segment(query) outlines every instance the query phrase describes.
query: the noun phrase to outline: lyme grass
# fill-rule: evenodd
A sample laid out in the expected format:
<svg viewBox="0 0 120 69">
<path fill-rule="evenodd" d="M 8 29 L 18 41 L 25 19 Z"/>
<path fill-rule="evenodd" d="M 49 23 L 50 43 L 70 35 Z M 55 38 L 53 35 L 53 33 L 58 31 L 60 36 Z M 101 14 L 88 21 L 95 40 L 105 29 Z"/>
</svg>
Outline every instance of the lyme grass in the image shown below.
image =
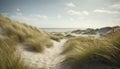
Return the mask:
<svg viewBox="0 0 120 69">
<path fill-rule="evenodd" d="M 45 49 L 44 48 L 43 46 L 50 47 L 53 45 L 51 41 L 50 42 L 50 38 L 49 35 L 45 32 L 41 30 L 36 28 L 36 27 L 31 26 L 17 22 L 11 20 L 5 17 L 1 16 L 0 17 L 0 29 L 1 27 L 4 32 L 5 33 L 1 35 L 3 35 L 10 38 L 12 40 L 14 40 L 18 42 L 19 43 L 24 43 L 30 45 L 28 46 L 33 46 L 37 51 L 41 52 Z"/>
<path fill-rule="evenodd" d="M 65 43 L 64 48 L 63 54 L 66 54 L 66 58 L 65 62 L 67 62 L 67 63 L 70 67 L 71 69 L 74 68 L 72 69 L 78 68 L 78 69 L 82 67 L 80 66 L 88 65 L 92 63 L 100 63 L 105 65 L 106 64 L 110 66 L 114 66 L 119 67 L 120 65 L 120 60 L 119 62 L 120 56 L 119 57 L 120 50 L 119 48 L 114 45 L 116 44 L 114 44 L 110 42 L 109 42 L 108 38 L 106 41 L 106 39 L 102 40 L 98 39 L 94 39 L 83 37 L 77 37 L 75 38 L 70 39 Z M 120 45 L 118 44 L 116 45 L 118 46 Z"/>
<path fill-rule="evenodd" d="M 60 33 L 56 32 L 57 33 L 50 33 L 49 35 L 51 39 L 56 41 L 60 42 L 60 40 L 64 38 L 64 35 Z"/>
<path fill-rule="evenodd" d="M 25 65 L 23 61 L 21 59 L 19 55 L 15 55 L 15 45 L 16 45 L 15 41 L 11 41 L 11 39 L 7 38 L 0 38 L 0 69 L 33 69 L 29 67 L 30 66 Z"/>
</svg>

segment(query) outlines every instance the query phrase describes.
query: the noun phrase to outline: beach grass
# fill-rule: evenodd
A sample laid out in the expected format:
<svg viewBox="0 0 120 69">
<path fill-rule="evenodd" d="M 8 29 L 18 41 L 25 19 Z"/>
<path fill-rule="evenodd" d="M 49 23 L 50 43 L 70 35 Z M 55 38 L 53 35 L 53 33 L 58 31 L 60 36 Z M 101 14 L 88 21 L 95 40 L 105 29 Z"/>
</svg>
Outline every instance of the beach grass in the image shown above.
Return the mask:
<svg viewBox="0 0 120 69">
<path fill-rule="evenodd" d="M 22 45 L 27 46 L 31 48 L 31 47 L 34 48 L 35 51 L 39 52 L 43 52 L 45 49 L 45 47 L 49 48 L 49 47 L 53 46 L 53 43 L 52 43 L 50 38 L 48 34 L 45 32 L 35 27 L 28 25 L 26 25 L 26 24 L 14 21 L 13 21 L 10 19 L 0 14 L 0 69 L 39 69 L 35 67 L 28 66 L 30 65 L 28 64 L 26 64 L 22 59 L 20 55 L 17 51 L 19 49 L 17 49 L 19 45 L 17 44 L 24 44 Z M 45 69 L 43 68 L 39 68 L 40 69 Z"/>
<path fill-rule="evenodd" d="M 47 47 L 51 47 L 53 45 L 50 39 L 49 35 L 47 35 L 47 33 L 42 30 L 39 29 L 35 27 L 27 25 L 23 23 L 18 23 L 20 22 L 13 21 L 8 18 L 5 17 L 1 15 L 0 18 L 0 27 L 2 30 L 3 31 L 2 35 L 3 35 L 10 38 L 12 40 L 14 40 L 18 42 L 19 43 L 27 44 L 29 46 L 33 46 L 35 49 L 36 50 L 40 52 L 44 51 L 44 46 Z"/>
<path fill-rule="evenodd" d="M 50 33 L 49 35 L 51 39 L 56 41 L 60 42 L 60 40 L 64 38 L 64 35 L 60 33 L 56 32 L 57 33 Z"/>
<path fill-rule="evenodd" d="M 77 69 L 81 68 L 82 69 L 81 67 L 86 65 L 87 66 L 88 66 L 93 63 L 97 64 L 97 63 L 99 64 L 100 63 L 104 65 L 107 65 L 111 67 L 116 67 L 116 68 L 120 66 L 120 60 L 119 62 L 120 56 L 119 57 L 120 52 L 120 48 L 117 46 L 120 46 L 119 44 L 120 44 L 118 36 L 120 36 L 120 35 L 117 34 L 117 37 L 114 35 L 116 38 L 115 37 L 116 41 L 111 38 L 111 40 L 107 38 L 105 39 L 95 39 L 91 38 L 93 39 L 86 37 L 88 38 L 84 37 L 78 37 L 70 39 L 64 44 L 64 50 L 62 54 L 65 54 L 66 55 L 66 59 L 65 60 L 66 64 L 64 65 L 68 66 L 66 65 L 70 66 L 70 69 Z"/>
<path fill-rule="evenodd" d="M 20 55 L 16 54 L 18 55 L 15 54 L 16 46 L 14 45 L 18 44 L 16 42 L 11 40 L 12 39 L 0 37 L 0 69 L 34 69 L 30 67 L 25 64 L 23 64 L 25 63 L 21 60 Z"/>
</svg>

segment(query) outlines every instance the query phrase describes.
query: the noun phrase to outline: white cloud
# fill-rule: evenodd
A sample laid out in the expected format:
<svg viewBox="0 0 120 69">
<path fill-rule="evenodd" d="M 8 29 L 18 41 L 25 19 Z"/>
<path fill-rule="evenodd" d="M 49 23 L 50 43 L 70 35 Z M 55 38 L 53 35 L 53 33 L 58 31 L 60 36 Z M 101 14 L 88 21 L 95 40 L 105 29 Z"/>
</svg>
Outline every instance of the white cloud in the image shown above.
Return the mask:
<svg viewBox="0 0 120 69">
<path fill-rule="evenodd" d="M 38 19 L 35 18 L 27 15 L 22 14 L 24 13 L 17 12 L 19 13 L 15 13 L 8 16 L 9 17 L 14 20 L 16 20 L 22 22 L 26 22 L 27 23 L 32 22 Z"/>
<path fill-rule="evenodd" d="M 14 12 L 14 15 L 21 16 L 23 15 L 22 12 Z"/>
<path fill-rule="evenodd" d="M 79 11 L 72 10 L 68 10 L 67 13 L 71 15 L 81 15 L 81 12 Z"/>
<path fill-rule="evenodd" d="M 96 13 L 101 13 L 114 14 L 120 14 L 120 12 L 116 11 L 107 10 L 103 9 L 97 9 L 93 11 Z"/>
<path fill-rule="evenodd" d="M 83 11 L 84 16 L 85 15 L 89 15 L 89 12 L 85 11 Z"/>
<path fill-rule="evenodd" d="M 44 15 L 42 16 L 41 17 L 41 18 L 46 19 L 48 19 L 48 16 Z"/>
<path fill-rule="evenodd" d="M 74 3 L 70 2 L 66 4 L 68 7 L 76 7 L 76 5 Z"/>
<path fill-rule="evenodd" d="M 120 9 L 120 4 L 115 4 L 111 6 L 111 8 Z"/>
<path fill-rule="evenodd" d="M 16 11 L 19 12 L 22 10 L 18 8 L 17 7 Z"/>
<path fill-rule="evenodd" d="M 58 14 L 60 15 L 57 15 L 58 20 L 59 19 L 62 18 L 62 15 Z"/>
<path fill-rule="evenodd" d="M 44 15 L 34 15 L 37 17 L 41 19 L 41 18 L 44 19 L 48 19 L 48 16 Z"/>
<path fill-rule="evenodd" d="M 99 13 L 111 13 L 111 11 L 102 9 L 97 9 L 95 10 L 94 11 L 94 12 Z"/>
<path fill-rule="evenodd" d="M 42 22 L 43 24 L 44 26 L 44 24 L 47 20 L 45 19 L 48 19 L 48 16 L 44 15 L 34 14 L 27 15 L 22 13 L 23 12 L 15 12 L 11 14 L 9 13 L 1 13 L 4 15 L 7 17 L 8 17 L 13 20 L 26 23 L 30 25 L 37 26 L 38 27 L 43 25 L 37 25 Z M 45 24 L 45 26 L 46 26 L 46 25 Z"/>
<path fill-rule="evenodd" d="M 86 11 L 80 11 L 72 10 L 68 10 L 67 13 L 71 15 L 79 16 L 84 15 L 88 15 L 90 14 Z"/>
<path fill-rule="evenodd" d="M 74 21 L 75 19 L 74 18 L 70 18 L 70 21 Z"/>
</svg>

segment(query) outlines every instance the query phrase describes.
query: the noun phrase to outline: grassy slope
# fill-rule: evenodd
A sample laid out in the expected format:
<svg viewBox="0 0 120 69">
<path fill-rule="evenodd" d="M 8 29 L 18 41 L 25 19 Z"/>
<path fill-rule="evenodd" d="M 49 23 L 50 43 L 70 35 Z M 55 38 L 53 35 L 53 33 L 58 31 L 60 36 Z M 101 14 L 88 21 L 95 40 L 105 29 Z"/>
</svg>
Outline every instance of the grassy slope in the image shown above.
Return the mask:
<svg viewBox="0 0 120 69">
<path fill-rule="evenodd" d="M 118 32 L 115 33 L 113 33 L 112 36 L 107 37 L 107 39 L 101 39 L 103 40 L 97 39 L 85 38 L 81 37 L 75 38 L 69 40 L 65 43 L 64 48 L 63 54 L 64 54 L 68 55 L 66 57 L 65 63 L 66 62 L 65 64 L 71 67 L 69 68 L 72 69 L 80 69 L 80 68 L 82 69 L 82 66 L 83 66 L 88 67 L 84 65 L 92 66 L 92 65 L 89 65 L 95 63 L 95 64 L 99 64 L 100 63 L 104 65 L 106 64 L 112 67 L 120 67 L 120 54 L 119 56 L 120 52 L 120 33 Z M 90 67 L 86 69 L 91 69 Z M 93 67 L 96 66 L 94 65 L 93 65 Z M 83 68 L 84 69 L 86 68 L 83 67 Z M 95 68 L 93 68 L 91 68 L 93 69 Z"/>
<path fill-rule="evenodd" d="M 33 48 L 37 51 L 41 52 L 44 51 L 45 46 L 49 47 L 52 46 L 52 42 L 50 40 L 49 36 L 43 31 L 31 26 L 29 26 L 25 24 L 20 23 L 13 21 L 8 18 L 4 17 L 5 16 L 0 15 L 0 69 L 35 69 L 37 68 L 33 68 L 28 66 L 21 60 L 20 55 L 15 53 L 17 45 L 18 44 L 20 43 L 25 44 L 32 47 Z"/>
<path fill-rule="evenodd" d="M 50 47 L 51 45 L 52 47 L 52 42 L 51 42 L 49 37 L 44 31 L 40 30 L 35 27 L 30 26 L 28 25 L 13 21 L 7 18 L 2 16 L 1 14 L 0 16 L 0 27 L 2 30 L 3 31 L 2 34 L 3 35 L 6 37 L 8 37 L 12 40 L 25 44 L 32 47 L 37 51 L 41 52 L 44 51 L 44 46 Z"/>
<path fill-rule="evenodd" d="M 17 55 L 19 56 L 15 55 L 14 50 L 15 52 L 15 46 L 17 43 L 16 42 L 11 40 L 12 39 L 0 37 L 0 69 L 33 69 L 24 64 L 22 60 L 21 60 L 19 55 Z M 34 67 L 34 69 L 35 69 L 35 68 Z"/>
<path fill-rule="evenodd" d="M 50 38 L 53 40 L 60 42 L 60 40 L 64 38 L 64 35 L 60 33 L 56 32 L 57 33 L 49 33 Z"/>
</svg>

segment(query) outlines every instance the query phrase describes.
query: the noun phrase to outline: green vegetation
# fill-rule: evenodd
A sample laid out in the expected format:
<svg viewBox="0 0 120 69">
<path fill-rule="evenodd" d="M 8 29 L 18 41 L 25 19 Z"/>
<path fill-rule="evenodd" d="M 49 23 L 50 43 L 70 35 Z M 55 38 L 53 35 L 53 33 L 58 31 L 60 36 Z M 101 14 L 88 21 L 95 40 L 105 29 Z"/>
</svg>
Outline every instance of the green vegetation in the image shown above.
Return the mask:
<svg viewBox="0 0 120 69">
<path fill-rule="evenodd" d="M 95 64 L 100 64 L 107 65 L 111 67 L 119 68 L 120 66 L 120 54 L 119 56 L 120 52 L 120 35 L 119 35 L 120 33 L 115 33 L 117 34 L 113 34 L 111 38 L 109 35 L 110 38 L 99 39 L 84 37 L 78 37 L 70 39 L 64 44 L 64 50 L 62 54 L 66 54 L 66 58 L 64 66 L 65 65 L 71 66 L 70 67 L 70 69 L 81 69 L 79 68 L 83 69 L 82 68 L 84 69 L 84 67 L 88 67 L 92 66 L 93 62 Z M 93 67 L 96 66 L 94 65 L 93 65 Z M 95 68 L 93 68 L 91 68 L 93 69 Z"/>
<path fill-rule="evenodd" d="M 51 39 L 59 42 L 60 40 L 64 38 L 64 35 L 60 33 L 56 33 L 58 32 L 54 33 L 50 33 L 49 35 Z"/>
<path fill-rule="evenodd" d="M 1 15 L 0 18 L 0 28 L 1 28 L 3 32 L 0 34 L 10 38 L 11 39 L 20 43 L 27 44 L 25 45 L 31 46 L 37 51 L 41 52 L 44 51 L 44 47 L 43 46 L 51 47 L 52 46 L 52 42 L 50 41 L 50 37 L 46 34 L 48 33 L 43 32 L 45 31 L 40 30 L 35 27 L 34 27 L 24 24 L 17 22 L 9 20 L 11 19 L 6 18 Z"/>
<path fill-rule="evenodd" d="M 108 40 L 109 38 L 110 43 L 111 43 L 115 46 L 120 49 L 120 27 L 115 29 L 113 30 L 115 31 L 111 31 L 107 36 Z"/>
<path fill-rule="evenodd" d="M 18 44 L 20 43 L 30 47 L 36 51 L 38 52 L 42 52 L 44 51 L 46 47 L 50 47 L 53 45 L 51 41 L 49 40 L 52 39 L 57 41 L 61 41 L 59 40 L 62 39 L 66 37 L 70 39 L 64 44 L 64 49 L 62 53 L 66 55 L 65 64 L 66 66 L 67 64 L 70 68 L 68 69 L 90 69 L 88 68 L 84 68 L 84 66 L 87 67 L 87 66 L 90 67 L 92 63 L 93 64 L 97 64 L 92 66 L 95 66 L 100 64 L 109 66 L 115 68 L 120 68 L 120 30 L 116 32 L 112 32 L 107 35 L 108 36 L 103 38 L 85 37 L 75 37 L 71 35 L 69 35 L 65 36 L 60 33 L 47 33 L 34 27 L 21 23 L 13 21 L 12 21 L 9 19 L 0 15 L 0 69 L 34 69 L 36 68 L 32 68 L 26 65 L 25 64 L 21 59 L 19 54 L 16 54 L 17 43 Z M 93 67 L 92 69 L 94 69 Z"/>
<path fill-rule="evenodd" d="M 11 39 L 3 37 L 0 37 L 0 69 L 33 69 L 24 64 L 20 57 L 20 56 L 15 54 L 15 50 L 16 46 L 14 45 L 18 44 L 16 42 L 11 40 Z M 35 69 L 35 68 L 34 67 L 34 69 Z"/>
<path fill-rule="evenodd" d="M 69 34 L 68 34 L 64 37 L 69 38 L 74 38 L 76 36 Z"/>
<path fill-rule="evenodd" d="M 43 31 L 38 29 L 35 27 L 30 26 L 25 24 L 13 21 L 8 18 L 5 17 L 0 14 L 0 69 L 37 69 L 29 66 L 28 66 L 29 64 L 26 65 L 22 60 L 21 57 L 18 52 L 16 52 L 18 44 L 20 43 L 21 44 L 25 44 L 23 45 L 28 46 L 34 48 L 35 51 L 42 52 L 44 51 L 45 47 L 50 47 L 52 46 L 52 42 L 50 40 L 49 34 L 48 36 L 47 33 Z"/>
</svg>

